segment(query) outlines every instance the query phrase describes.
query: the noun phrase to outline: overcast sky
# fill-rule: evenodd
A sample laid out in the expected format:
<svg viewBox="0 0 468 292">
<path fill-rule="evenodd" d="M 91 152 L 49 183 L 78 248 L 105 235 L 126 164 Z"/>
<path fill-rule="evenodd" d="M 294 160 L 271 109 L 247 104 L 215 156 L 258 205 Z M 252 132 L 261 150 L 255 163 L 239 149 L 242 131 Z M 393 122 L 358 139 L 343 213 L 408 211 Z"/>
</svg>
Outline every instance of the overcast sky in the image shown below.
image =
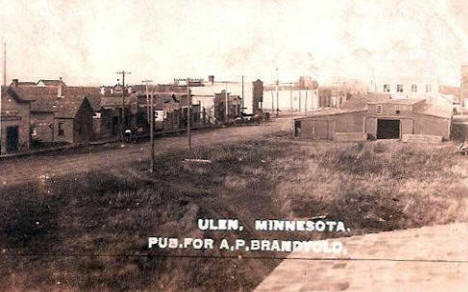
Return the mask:
<svg viewBox="0 0 468 292">
<path fill-rule="evenodd" d="M 468 62 L 468 6 L 467 1 L 417 0 L 359 1 L 312 1 L 276 0 L 218 1 L 144 1 L 54 1 L 38 0 L 20 1 L 0 0 L 1 39 L 7 42 L 7 79 L 33 80 L 63 77 L 68 84 L 83 85 L 113 84 L 118 77 L 115 72 L 123 69 L 133 72 L 127 79 L 129 83 L 137 83 L 144 79 L 152 79 L 156 82 L 167 82 L 174 78 L 195 77 L 205 78 L 212 73 L 219 79 L 239 79 L 243 73 L 249 81 L 258 78 L 268 81 L 274 78 L 275 66 L 279 68 L 280 80 L 296 80 L 300 74 L 316 76 L 323 83 L 341 78 L 354 78 L 369 80 L 376 76 L 377 81 L 396 77 L 436 79 L 443 83 L 457 85 L 459 81 L 460 64 Z"/>
</svg>

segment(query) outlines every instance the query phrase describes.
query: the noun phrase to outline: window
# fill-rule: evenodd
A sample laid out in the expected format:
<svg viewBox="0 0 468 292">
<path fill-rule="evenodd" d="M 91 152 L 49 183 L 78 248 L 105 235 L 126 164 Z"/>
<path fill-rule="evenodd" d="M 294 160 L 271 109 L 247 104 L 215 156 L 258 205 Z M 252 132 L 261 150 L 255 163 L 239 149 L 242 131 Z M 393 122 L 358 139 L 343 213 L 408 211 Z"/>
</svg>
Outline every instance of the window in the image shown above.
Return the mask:
<svg viewBox="0 0 468 292">
<path fill-rule="evenodd" d="M 391 88 L 389 84 L 384 84 L 383 91 L 386 92 L 390 92 L 391 90 Z"/>
<path fill-rule="evenodd" d="M 432 85 L 428 84 L 426 86 L 426 91 L 427 93 L 431 92 L 432 88 L 431 90 L 431 86 Z"/>
<path fill-rule="evenodd" d="M 64 124 L 63 122 L 59 122 L 58 125 L 58 136 L 64 136 Z"/>
<path fill-rule="evenodd" d="M 412 84 L 411 89 L 412 92 L 415 93 L 417 92 L 417 85 L 416 84 Z"/>
<path fill-rule="evenodd" d="M 397 84 L 397 92 L 401 92 L 399 93 L 403 92 L 403 85 L 401 84 Z"/>
<path fill-rule="evenodd" d="M 381 105 L 377 105 L 376 108 L 376 113 L 377 113 L 381 114 L 383 111 L 383 106 Z"/>
</svg>

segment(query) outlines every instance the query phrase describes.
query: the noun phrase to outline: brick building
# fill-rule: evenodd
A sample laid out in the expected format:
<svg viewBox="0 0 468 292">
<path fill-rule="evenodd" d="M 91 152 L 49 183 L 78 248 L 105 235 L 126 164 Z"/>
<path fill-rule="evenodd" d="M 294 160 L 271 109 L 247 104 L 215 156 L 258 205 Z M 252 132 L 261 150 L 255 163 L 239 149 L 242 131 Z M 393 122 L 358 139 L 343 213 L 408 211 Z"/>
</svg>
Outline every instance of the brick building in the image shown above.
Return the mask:
<svg viewBox="0 0 468 292">
<path fill-rule="evenodd" d="M 1 132 L 0 141 L 0 154 L 5 154 L 28 151 L 30 147 L 30 119 L 31 101 L 23 99 L 18 95 L 9 87 L 3 87 L 2 85 L 1 91 L 0 134 Z"/>
</svg>

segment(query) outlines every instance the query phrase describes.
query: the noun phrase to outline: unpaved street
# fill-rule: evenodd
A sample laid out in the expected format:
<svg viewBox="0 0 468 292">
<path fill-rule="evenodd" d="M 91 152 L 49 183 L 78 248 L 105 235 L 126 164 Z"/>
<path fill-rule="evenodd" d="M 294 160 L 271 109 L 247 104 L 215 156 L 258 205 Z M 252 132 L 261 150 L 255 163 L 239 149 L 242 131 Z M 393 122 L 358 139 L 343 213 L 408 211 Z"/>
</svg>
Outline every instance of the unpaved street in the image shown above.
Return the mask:
<svg viewBox="0 0 468 292">
<path fill-rule="evenodd" d="M 118 144 L 98 146 L 96 150 L 88 153 L 69 153 L 65 154 L 57 153 L 53 153 L 31 156 L 0 161 L 0 179 L 1 185 L 5 185 L 23 183 L 36 180 L 42 176 L 57 176 L 78 172 L 86 172 L 91 170 L 104 169 L 110 169 L 113 167 L 121 167 L 129 162 L 145 160 L 149 158 L 150 150 L 150 146 L 149 142 L 134 144 L 126 144 L 124 148 L 117 148 Z M 292 129 L 292 120 L 289 118 L 281 118 L 270 122 L 255 126 L 235 127 L 209 130 L 207 131 L 194 131 L 192 137 L 192 144 L 194 147 L 206 145 L 229 143 L 235 142 L 271 134 L 279 131 Z M 165 137 L 156 139 L 156 155 L 160 155 L 166 153 L 176 150 L 181 150 L 187 147 L 187 141 L 186 134 L 174 137 Z"/>
</svg>

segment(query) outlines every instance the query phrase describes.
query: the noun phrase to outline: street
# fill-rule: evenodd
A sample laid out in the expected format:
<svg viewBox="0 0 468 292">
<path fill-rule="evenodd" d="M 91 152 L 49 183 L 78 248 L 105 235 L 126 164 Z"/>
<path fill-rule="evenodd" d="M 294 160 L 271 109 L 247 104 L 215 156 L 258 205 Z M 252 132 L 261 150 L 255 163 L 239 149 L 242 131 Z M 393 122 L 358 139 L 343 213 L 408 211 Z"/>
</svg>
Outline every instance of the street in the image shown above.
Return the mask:
<svg viewBox="0 0 468 292">
<path fill-rule="evenodd" d="M 91 170 L 108 169 L 116 166 L 123 167 L 126 163 L 145 160 L 149 159 L 150 151 L 150 142 L 146 142 L 135 144 L 127 144 L 122 148 L 118 148 L 118 144 L 98 146 L 97 152 L 81 153 L 72 153 L 62 154 L 59 152 L 11 159 L 0 162 L 0 179 L 1 185 L 21 184 L 28 182 L 37 180 L 43 176 L 60 176 L 72 173 L 76 173 L 87 172 Z M 275 133 L 279 131 L 290 130 L 292 126 L 292 118 L 281 118 L 270 122 L 253 126 L 235 127 L 216 129 L 204 131 L 192 131 L 192 144 L 194 148 L 199 146 L 228 143 L 250 139 Z M 180 136 L 157 138 L 155 141 L 156 156 L 173 151 L 182 150 L 187 147 L 187 138 L 185 134 Z"/>
</svg>

